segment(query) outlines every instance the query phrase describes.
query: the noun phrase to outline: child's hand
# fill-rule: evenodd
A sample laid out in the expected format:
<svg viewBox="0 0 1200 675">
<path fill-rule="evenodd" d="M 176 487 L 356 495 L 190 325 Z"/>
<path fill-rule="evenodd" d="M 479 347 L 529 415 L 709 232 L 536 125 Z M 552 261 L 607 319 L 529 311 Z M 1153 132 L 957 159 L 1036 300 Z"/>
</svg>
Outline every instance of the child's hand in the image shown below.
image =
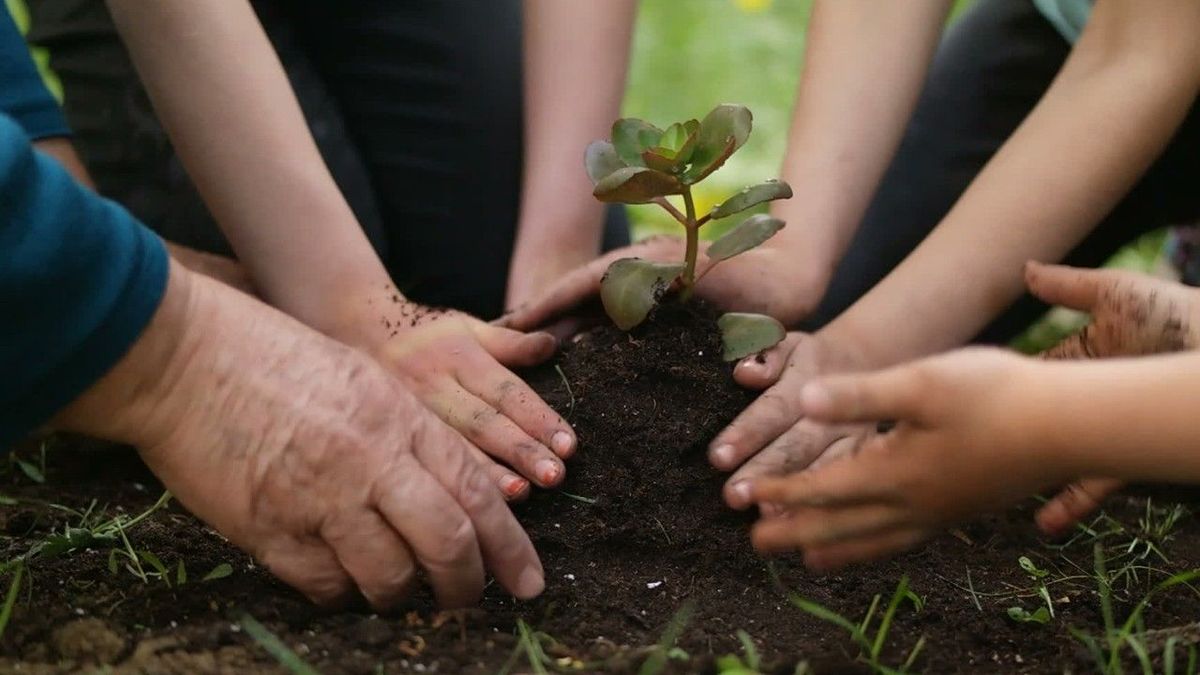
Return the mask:
<svg viewBox="0 0 1200 675">
<path fill-rule="evenodd" d="M 553 337 L 544 333 L 526 334 L 488 324 L 460 312 L 437 310 L 405 301 L 394 305 L 386 326 L 392 336 L 372 351 L 431 410 L 468 440 L 482 465 L 508 499 L 520 499 L 528 494 L 530 481 L 543 488 L 558 485 L 566 475 L 563 461 L 576 449 L 576 438 L 570 425 L 508 368 L 535 366 L 553 355 L 557 346 Z"/>
<path fill-rule="evenodd" d="M 1200 291 L 1175 282 L 1127 271 L 1110 269 L 1092 270 L 1030 262 L 1025 269 L 1026 282 L 1031 293 L 1049 303 L 1087 312 L 1091 315 L 1091 322 L 1079 332 L 1041 354 L 1046 358 L 1102 358 L 1146 355 L 1195 349 L 1200 343 Z"/>
<path fill-rule="evenodd" d="M 895 429 L 870 441 L 858 456 L 780 478 L 758 478 L 751 485 L 752 499 L 783 514 L 761 520 L 753 529 L 753 544 L 764 553 L 802 548 L 809 567 L 826 570 L 908 548 L 944 527 L 979 512 L 1002 507 L 1071 478 L 1056 469 L 1054 458 L 1040 456 L 1034 443 L 1040 421 L 1051 422 L 1052 411 L 1033 407 L 1028 394 L 1038 386 L 1036 362 L 997 350 L 969 349 L 870 374 L 828 377 L 808 384 L 800 395 L 804 415 L 824 424 L 897 420 Z"/>
<path fill-rule="evenodd" d="M 1079 332 L 1041 354 L 1042 358 L 1057 359 L 1125 357 L 1193 349 L 1200 345 L 1200 291 L 1174 282 L 1128 271 L 1083 269 L 1030 262 L 1025 269 L 1026 283 L 1032 293 L 1044 301 L 1089 313 L 1092 321 Z M 1084 479 L 1070 485 L 1039 510 L 1037 520 L 1039 527 L 1049 534 L 1062 534 L 1098 507 L 1103 499 L 1121 486 L 1121 481 L 1098 477 Z"/>
</svg>

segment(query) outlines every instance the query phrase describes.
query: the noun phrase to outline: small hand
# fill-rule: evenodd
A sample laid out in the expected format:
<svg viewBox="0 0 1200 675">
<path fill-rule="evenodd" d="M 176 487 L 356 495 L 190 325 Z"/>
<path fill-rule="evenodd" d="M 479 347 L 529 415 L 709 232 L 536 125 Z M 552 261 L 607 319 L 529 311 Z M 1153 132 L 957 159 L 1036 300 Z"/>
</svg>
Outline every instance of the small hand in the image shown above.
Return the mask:
<svg viewBox="0 0 1200 675">
<path fill-rule="evenodd" d="M 1028 422 L 1031 413 L 1021 405 L 1032 381 L 1026 374 L 1033 362 L 999 350 L 969 349 L 870 374 L 831 377 L 809 384 L 799 396 L 800 405 L 811 419 L 826 423 L 898 420 L 895 429 L 872 440 L 855 458 L 781 478 L 763 478 L 752 482 L 752 500 L 772 504 L 785 513 L 759 522 L 752 533 L 755 546 L 765 553 L 803 548 L 808 566 L 828 570 L 906 549 L 948 525 L 983 511 L 1003 507 L 1061 481 L 1052 458 L 1038 456 L 1026 424 L 1013 424 L 1013 419 Z"/>
<path fill-rule="evenodd" d="M 716 468 L 727 471 L 736 471 L 726 484 L 724 494 L 728 504 L 737 510 L 751 505 L 749 490 L 751 480 L 762 476 L 791 473 L 820 465 L 855 452 L 874 432 L 874 426 L 861 424 L 821 425 L 805 418 L 800 399 L 800 392 L 810 380 L 823 374 L 858 370 L 858 357 L 848 346 L 830 344 L 819 334 L 790 333 L 783 342 L 759 356 L 746 358 L 735 369 L 734 378 L 745 387 L 767 390 L 710 443 L 709 459 Z"/>
<path fill-rule="evenodd" d="M 697 272 L 703 275 L 696 287 L 696 294 L 725 310 L 762 313 L 775 317 L 786 325 L 797 323 L 815 307 L 825 283 L 814 268 L 789 259 L 786 250 L 763 246 L 720 263 L 707 273 L 708 262 L 702 255 Z M 684 242 L 676 237 L 656 236 L 608 253 L 570 272 L 530 302 L 517 308 L 496 322 L 500 325 L 521 330 L 540 328 L 598 294 L 601 280 L 611 263 L 622 258 L 637 257 L 658 262 L 684 260 Z"/>
<path fill-rule="evenodd" d="M 1108 269 L 1083 269 L 1030 262 L 1025 269 L 1026 283 L 1031 292 L 1046 302 L 1088 312 L 1092 321 L 1081 330 L 1041 354 L 1042 358 L 1053 359 L 1126 357 L 1194 349 L 1200 344 L 1200 291 L 1175 282 L 1127 271 Z M 1061 535 L 1099 507 L 1104 498 L 1122 487 L 1121 481 L 1096 477 L 1070 484 L 1038 511 L 1037 519 L 1040 529 L 1051 535 Z"/>
<path fill-rule="evenodd" d="M 489 474 L 509 499 L 522 498 L 529 490 L 529 482 L 493 460 L 499 460 L 543 488 L 557 485 L 565 475 L 563 460 L 575 451 L 576 439 L 572 428 L 517 376 L 505 367 L 531 367 L 554 355 L 556 340 L 544 333 L 525 334 L 485 323 L 459 312 L 436 310 L 401 301 L 388 310 L 385 328 L 395 334 L 374 353 L 433 411 L 472 443 Z"/>
</svg>

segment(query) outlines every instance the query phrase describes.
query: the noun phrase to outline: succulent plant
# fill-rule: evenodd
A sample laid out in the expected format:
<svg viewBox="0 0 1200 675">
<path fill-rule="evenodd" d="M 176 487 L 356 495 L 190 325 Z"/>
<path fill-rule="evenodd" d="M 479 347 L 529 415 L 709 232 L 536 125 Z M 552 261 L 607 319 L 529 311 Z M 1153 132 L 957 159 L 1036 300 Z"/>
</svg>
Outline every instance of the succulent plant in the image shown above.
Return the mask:
<svg viewBox="0 0 1200 675">
<path fill-rule="evenodd" d="M 637 118 L 623 118 L 614 122 L 610 141 L 593 141 L 585 151 L 585 166 L 594 186 L 593 196 L 604 202 L 633 204 L 654 203 L 668 211 L 686 230 L 685 259 L 673 264 L 626 257 L 611 264 L 601 283 L 601 299 L 610 318 L 624 331 L 641 324 L 668 292 L 677 287 L 683 301 L 690 297 L 696 284 L 700 229 L 709 222 L 731 216 L 772 200 L 790 198 L 793 192 L 787 182 L 772 180 L 744 188 L 702 216 L 697 215 L 691 188 L 717 170 L 747 141 L 752 129 L 752 114 L 744 105 L 719 105 L 700 121 L 693 119 L 672 124 L 664 130 Z M 772 317 L 757 314 L 736 313 L 724 315 L 718 322 L 724 340 L 724 358 L 735 360 L 773 346 L 785 337 L 785 328 Z M 705 254 L 710 262 L 700 277 L 720 262 L 759 246 L 785 226 L 785 222 L 761 213 L 744 220 L 710 245 Z M 682 211 L 667 198 L 678 197 L 682 202 Z"/>
</svg>

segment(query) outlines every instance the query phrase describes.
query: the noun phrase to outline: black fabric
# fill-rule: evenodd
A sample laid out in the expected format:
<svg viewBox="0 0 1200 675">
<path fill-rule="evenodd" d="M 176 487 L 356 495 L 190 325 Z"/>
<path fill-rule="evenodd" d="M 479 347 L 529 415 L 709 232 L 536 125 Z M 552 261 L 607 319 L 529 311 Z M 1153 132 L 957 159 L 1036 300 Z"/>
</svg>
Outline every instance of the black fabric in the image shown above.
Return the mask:
<svg viewBox="0 0 1200 675">
<path fill-rule="evenodd" d="M 1070 46 L 1028 0 L 979 0 L 950 28 L 937 53 L 926 84 L 900 146 L 820 306 L 805 328 L 813 331 L 837 316 L 889 273 L 927 236 L 1045 93 L 1069 53 Z M 1124 200 L 1064 259 L 1067 264 L 1095 268 L 1137 235 L 1168 225 L 1200 218 L 1200 113 L 1195 106 L 1169 148 Z M 1005 343 L 1046 310 L 1046 306 L 1027 295 L 994 321 L 978 338 L 982 342 Z"/>
<path fill-rule="evenodd" d="M 284 64 L 326 163 L 399 287 L 418 302 L 457 308 L 488 318 L 500 313 L 515 234 L 521 170 L 521 21 L 519 0 L 441 0 L 434 2 L 371 0 L 296 3 L 273 0 L 253 3 Z M 32 18 L 31 41 L 49 48 L 51 64 L 64 83 L 66 112 L 80 150 L 102 193 L 119 201 L 170 240 L 208 250 L 230 254 L 229 247 L 207 213 L 170 148 L 100 0 L 29 0 Z M 612 209 L 606 224 L 605 248 L 628 243 L 629 231 L 623 209 Z"/>
</svg>

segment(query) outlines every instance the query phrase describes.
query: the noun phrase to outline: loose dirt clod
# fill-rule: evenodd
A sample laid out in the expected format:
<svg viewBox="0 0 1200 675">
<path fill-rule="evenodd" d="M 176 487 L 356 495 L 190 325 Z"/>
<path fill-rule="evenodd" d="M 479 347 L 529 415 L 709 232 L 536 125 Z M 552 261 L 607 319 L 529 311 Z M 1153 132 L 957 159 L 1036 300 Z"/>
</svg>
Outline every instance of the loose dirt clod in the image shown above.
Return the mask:
<svg viewBox="0 0 1200 675">
<path fill-rule="evenodd" d="M 86 618 L 69 622 L 54 632 L 52 639 L 54 648 L 61 659 L 87 664 L 109 665 L 115 663 L 126 649 L 126 641 L 102 620 L 97 618 Z"/>
</svg>

